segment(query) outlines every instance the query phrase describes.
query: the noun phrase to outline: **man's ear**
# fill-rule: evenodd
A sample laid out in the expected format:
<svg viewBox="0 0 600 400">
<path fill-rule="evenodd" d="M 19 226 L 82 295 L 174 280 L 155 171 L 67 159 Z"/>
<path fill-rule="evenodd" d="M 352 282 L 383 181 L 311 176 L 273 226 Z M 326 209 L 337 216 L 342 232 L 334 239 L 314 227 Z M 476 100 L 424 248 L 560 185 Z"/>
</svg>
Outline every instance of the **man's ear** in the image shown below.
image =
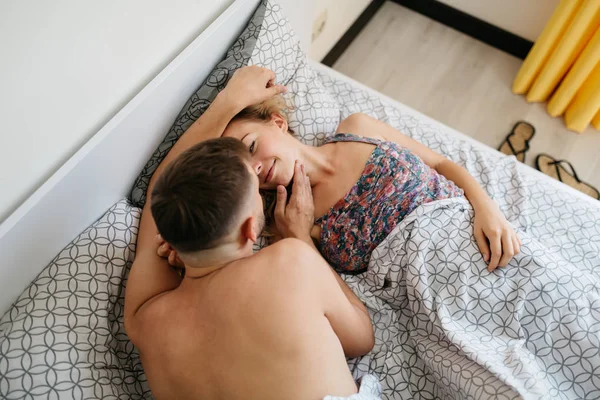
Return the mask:
<svg viewBox="0 0 600 400">
<path fill-rule="evenodd" d="M 273 113 L 271 118 L 272 122 L 273 122 L 281 129 L 282 133 L 287 133 L 288 131 L 288 125 L 287 121 L 281 114 L 277 113 Z"/>
<path fill-rule="evenodd" d="M 256 218 L 253 216 L 249 216 L 243 223 L 241 227 L 241 231 L 242 237 L 244 241 L 249 240 L 255 243 L 258 239 L 258 234 L 255 228 L 256 226 Z"/>
</svg>

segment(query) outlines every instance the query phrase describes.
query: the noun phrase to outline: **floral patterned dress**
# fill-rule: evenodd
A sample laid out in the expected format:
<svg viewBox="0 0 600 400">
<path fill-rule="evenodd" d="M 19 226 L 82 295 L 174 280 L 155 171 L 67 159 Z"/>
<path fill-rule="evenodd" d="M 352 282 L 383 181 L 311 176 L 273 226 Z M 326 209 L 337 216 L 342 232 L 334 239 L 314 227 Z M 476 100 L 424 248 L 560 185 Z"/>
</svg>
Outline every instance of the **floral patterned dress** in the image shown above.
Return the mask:
<svg viewBox="0 0 600 400">
<path fill-rule="evenodd" d="M 321 229 L 319 249 L 328 262 L 339 272 L 348 273 L 360 273 L 366 271 L 371 253 L 386 237 L 402 219 L 421 204 L 443 199 L 464 196 L 463 190 L 428 166 L 416 155 L 396 143 L 342 133 L 329 138 L 325 143 L 342 142 L 359 142 L 371 144 L 376 146 L 367 162 L 360 178 L 344 198 L 339 201 L 324 215 L 314 221 Z"/>
</svg>

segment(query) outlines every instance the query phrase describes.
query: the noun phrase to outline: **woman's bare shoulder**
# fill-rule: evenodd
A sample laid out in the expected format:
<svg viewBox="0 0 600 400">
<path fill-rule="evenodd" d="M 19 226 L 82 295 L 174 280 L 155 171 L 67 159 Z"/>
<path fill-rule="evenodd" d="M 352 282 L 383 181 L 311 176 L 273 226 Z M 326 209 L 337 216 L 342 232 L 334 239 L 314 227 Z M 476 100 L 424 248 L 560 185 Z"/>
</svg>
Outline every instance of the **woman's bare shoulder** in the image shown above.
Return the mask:
<svg viewBox="0 0 600 400">
<path fill-rule="evenodd" d="M 377 139 L 383 139 L 383 136 L 379 133 L 378 126 L 381 122 L 366 114 L 362 113 L 353 113 L 341 121 L 335 133 L 349 133 L 360 136 Z"/>
</svg>

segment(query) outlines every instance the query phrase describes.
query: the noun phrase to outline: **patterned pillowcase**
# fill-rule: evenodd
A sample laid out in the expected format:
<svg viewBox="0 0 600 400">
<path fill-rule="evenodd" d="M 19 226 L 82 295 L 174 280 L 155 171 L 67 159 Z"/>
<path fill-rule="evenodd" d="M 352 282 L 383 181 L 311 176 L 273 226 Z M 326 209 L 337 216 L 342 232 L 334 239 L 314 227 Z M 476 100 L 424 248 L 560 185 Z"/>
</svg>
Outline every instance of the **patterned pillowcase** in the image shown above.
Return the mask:
<svg viewBox="0 0 600 400">
<path fill-rule="evenodd" d="M 315 146 L 322 145 L 326 138 L 333 135 L 341 120 L 341 108 L 336 98 L 332 96 L 325 88 L 316 71 L 309 65 L 305 54 L 301 52 L 297 65 L 296 73 L 287 85 L 288 91 L 284 97 L 287 103 L 294 108 L 288 116 L 288 124 L 294 133 L 294 136 L 304 143 Z"/>
<path fill-rule="evenodd" d="M 336 101 L 324 87 L 317 74 L 308 64 L 306 54 L 301 50 L 299 42 L 280 6 L 272 1 L 263 0 L 250 20 L 249 24 L 226 54 L 225 59 L 218 64 L 203 84 L 187 102 L 163 141 L 158 147 L 134 183 L 131 194 L 132 203 L 139 207 L 143 207 L 150 178 L 160 163 L 185 130 L 206 110 L 219 91 L 223 89 L 235 70 L 246 65 L 256 65 L 268 68 L 275 72 L 277 82 L 288 86 L 288 91 L 284 97 L 291 110 L 288 114 L 290 128 L 295 132 L 295 136 L 307 144 L 316 145 L 322 144 L 325 138 L 333 133 L 339 124 L 340 116 L 340 108 Z"/>
<path fill-rule="evenodd" d="M 138 398 L 151 397 L 138 354 L 124 332 L 123 313 L 126 277 L 133 261 L 140 211 L 122 200 L 109 209 L 106 213 L 64 248 L 21 295 L 0 321 L 0 399 L 30 398 L 44 399 L 119 398 Z"/>
</svg>

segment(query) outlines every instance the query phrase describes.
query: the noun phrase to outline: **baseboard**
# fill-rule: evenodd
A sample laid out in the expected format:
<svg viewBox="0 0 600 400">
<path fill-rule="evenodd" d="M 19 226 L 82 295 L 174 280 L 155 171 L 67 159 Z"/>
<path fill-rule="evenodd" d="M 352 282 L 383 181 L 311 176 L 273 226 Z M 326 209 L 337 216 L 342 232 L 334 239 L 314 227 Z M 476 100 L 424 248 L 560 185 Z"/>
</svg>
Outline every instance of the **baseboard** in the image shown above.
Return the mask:
<svg viewBox="0 0 600 400">
<path fill-rule="evenodd" d="M 522 59 L 526 57 L 533 45 L 532 42 L 447 5 L 434 0 L 389 0 L 410 9 L 496 48 Z M 326 56 L 320 62 L 330 67 L 334 64 L 381 7 L 386 0 L 373 0 Z"/>
<path fill-rule="evenodd" d="M 394 2 L 408 8 L 470 36 L 489 45 L 504 51 L 523 60 L 527 55 L 533 45 L 532 42 L 475 17 L 435 0 L 390 0 Z"/>
<path fill-rule="evenodd" d="M 384 4 L 385 0 L 373 0 L 360 15 L 346 32 L 328 53 L 320 62 L 330 67 L 334 64 L 372 18 L 380 8 Z"/>
</svg>

